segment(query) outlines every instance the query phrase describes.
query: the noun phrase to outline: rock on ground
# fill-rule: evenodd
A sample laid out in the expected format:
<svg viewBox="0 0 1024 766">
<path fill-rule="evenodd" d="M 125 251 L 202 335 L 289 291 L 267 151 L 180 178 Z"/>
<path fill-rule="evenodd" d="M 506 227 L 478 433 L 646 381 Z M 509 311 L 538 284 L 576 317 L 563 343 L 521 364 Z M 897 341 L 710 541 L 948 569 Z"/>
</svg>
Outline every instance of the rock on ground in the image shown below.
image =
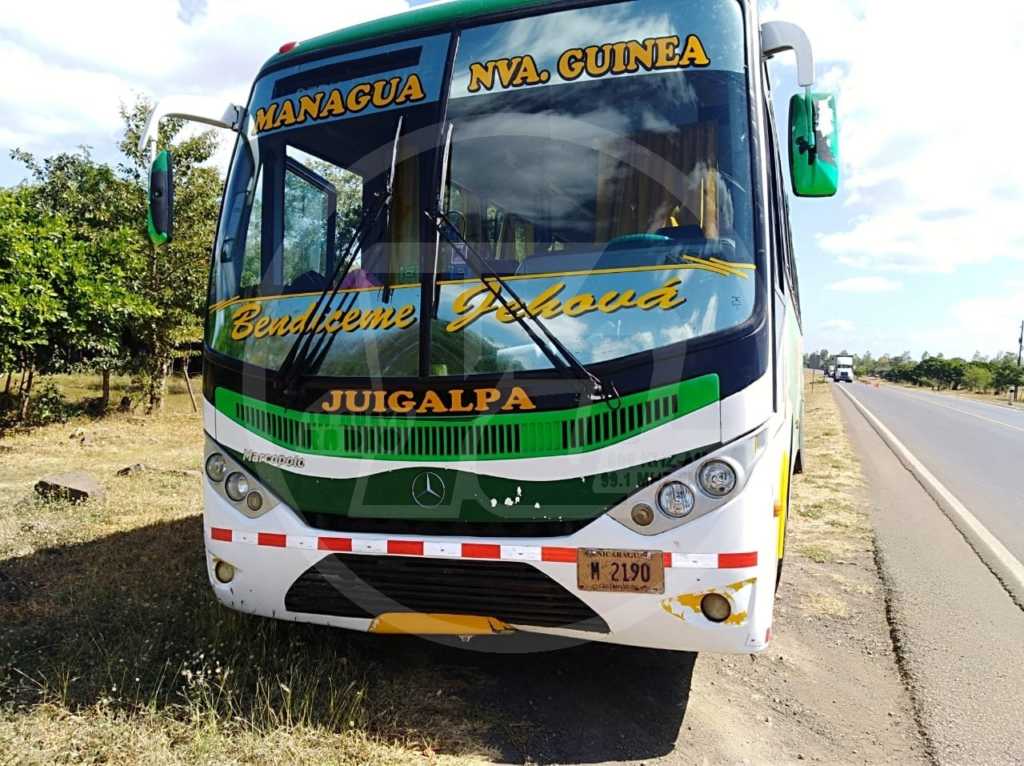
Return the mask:
<svg viewBox="0 0 1024 766">
<path fill-rule="evenodd" d="M 74 471 L 65 473 L 45 476 L 38 481 L 35 486 L 36 493 L 42 497 L 49 499 L 62 499 L 77 503 L 93 500 L 102 499 L 105 493 L 103 487 L 91 474 L 80 471 Z"/>
</svg>

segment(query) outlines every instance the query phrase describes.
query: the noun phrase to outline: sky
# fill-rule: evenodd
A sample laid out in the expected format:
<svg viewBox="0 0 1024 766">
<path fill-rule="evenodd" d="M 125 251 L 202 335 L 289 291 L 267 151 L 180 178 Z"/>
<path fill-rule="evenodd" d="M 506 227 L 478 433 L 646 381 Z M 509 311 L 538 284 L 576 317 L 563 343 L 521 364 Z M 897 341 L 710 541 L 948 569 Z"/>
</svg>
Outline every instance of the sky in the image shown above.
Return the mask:
<svg viewBox="0 0 1024 766">
<path fill-rule="evenodd" d="M 1024 310 L 1024 154 L 1014 148 L 1024 117 L 1017 74 L 1024 59 L 1024 4 L 1008 0 L 985 0 L 956 8 L 888 0 L 761 0 L 762 16 L 797 22 L 808 32 L 816 53 L 817 89 L 838 92 L 842 170 L 841 192 L 831 200 L 791 200 L 791 217 L 801 285 L 806 349 L 882 353 L 941 353 L 968 357 L 1014 349 Z M 9 4 L 0 18 L 0 154 L 0 186 L 18 183 L 26 174 L 7 154 L 15 146 L 43 156 L 88 145 L 97 159 L 116 163 L 120 102 L 143 95 L 200 94 L 244 104 L 256 70 L 282 44 L 407 8 L 406 0 L 376 0 L 372 3 L 313 0 L 106 0 L 101 4 L 36 0 Z M 778 122 L 785 126 L 789 96 L 797 90 L 792 55 L 783 53 L 770 63 Z"/>
</svg>

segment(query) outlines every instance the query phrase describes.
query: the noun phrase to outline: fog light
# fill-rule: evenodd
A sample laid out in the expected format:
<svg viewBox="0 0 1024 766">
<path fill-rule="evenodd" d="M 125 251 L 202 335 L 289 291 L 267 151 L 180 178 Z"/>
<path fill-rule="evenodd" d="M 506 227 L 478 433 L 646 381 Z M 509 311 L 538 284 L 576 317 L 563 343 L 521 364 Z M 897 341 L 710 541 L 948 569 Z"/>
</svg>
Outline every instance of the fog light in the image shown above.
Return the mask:
<svg viewBox="0 0 1024 766">
<path fill-rule="evenodd" d="M 704 464 L 699 473 L 699 481 L 702 489 L 710 496 L 718 498 L 728 495 L 736 487 L 736 474 L 733 468 L 726 462 L 719 460 L 713 460 Z"/>
<path fill-rule="evenodd" d="M 225 584 L 230 583 L 233 579 L 235 575 L 235 567 L 226 561 L 218 560 L 215 566 L 215 576 L 218 581 Z"/>
<path fill-rule="evenodd" d="M 693 511 L 695 501 L 693 491 L 684 483 L 677 481 L 669 481 L 659 489 L 657 499 L 659 507 L 665 514 L 674 518 L 683 518 Z"/>
<path fill-rule="evenodd" d="M 225 490 L 230 499 L 237 502 L 242 500 L 248 494 L 250 486 L 248 478 L 239 472 L 235 472 L 228 475 L 225 484 Z"/>
<path fill-rule="evenodd" d="M 631 514 L 632 521 L 638 526 L 648 526 L 653 522 L 654 516 L 653 510 L 647 504 L 639 504 L 633 507 Z"/>
<path fill-rule="evenodd" d="M 218 453 L 213 453 L 207 458 L 205 466 L 208 477 L 215 482 L 219 482 L 223 480 L 226 472 L 227 466 L 222 454 Z"/>
<path fill-rule="evenodd" d="M 259 511 L 263 505 L 263 499 L 261 494 L 256 491 L 251 491 L 246 498 L 246 504 L 250 511 L 255 512 Z"/>
<path fill-rule="evenodd" d="M 718 623 L 725 621 L 731 615 L 731 605 L 726 597 L 717 593 L 709 593 L 702 597 L 700 604 L 701 611 L 708 620 Z"/>
</svg>

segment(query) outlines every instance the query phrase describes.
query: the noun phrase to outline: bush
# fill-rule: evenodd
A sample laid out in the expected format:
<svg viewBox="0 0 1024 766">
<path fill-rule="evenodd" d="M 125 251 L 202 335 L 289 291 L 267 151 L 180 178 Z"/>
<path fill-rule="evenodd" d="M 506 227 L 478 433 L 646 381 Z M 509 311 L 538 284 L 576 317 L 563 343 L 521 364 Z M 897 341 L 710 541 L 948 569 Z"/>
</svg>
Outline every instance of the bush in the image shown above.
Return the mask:
<svg viewBox="0 0 1024 766">
<path fill-rule="evenodd" d="M 970 364 L 965 371 L 963 381 L 966 388 L 976 392 L 983 392 L 991 387 L 993 380 L 993 374 L 987 367 L 976 364 Z"/>
<path fill-rule="evenodd" d="M 74 413 L 74 408 L 68 401 L 53 382 L 46 382 L 31 398 L 27 419 L 29 425 L 38 426 L 54 423 L 65 423 Z"/>
</svg>

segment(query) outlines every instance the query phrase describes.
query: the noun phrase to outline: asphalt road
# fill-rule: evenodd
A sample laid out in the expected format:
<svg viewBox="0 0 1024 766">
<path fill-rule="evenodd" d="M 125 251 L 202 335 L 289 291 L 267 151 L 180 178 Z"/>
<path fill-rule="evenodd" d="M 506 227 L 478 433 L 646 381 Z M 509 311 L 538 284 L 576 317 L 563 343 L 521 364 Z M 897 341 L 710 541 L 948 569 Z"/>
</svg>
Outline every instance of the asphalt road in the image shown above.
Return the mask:
<svg viewBox="0 0 1024 766">
<path fill-rule="evenodd" d="M 890 429 L 905 446 L 1020 560 L 1024 561 L 1024 414 L 1024 402 L 1018 409 L 940 394 L 883 385 L 877 389 L 867 384 L 841 384 Z"/>
<path fill-rule="evenodd" d="M 1024 704 L 1024 614 L 936 504 L 845 396 L 835 392 L 851 441 L 860 458 L 872 510 L 877 561 L 885 584 L 886 606 L 897 656 L 931 760 L 941 764 L 1018 764 L 1024 762 L 1024 744 L 1019 735 Z M 1020 518 L 1021 510 L 1019 473 L 1024 466 L 1024 430 L 1016 430 L 1016 413 L 989 406 L 893 390 L 854 385 L 849 390 L 893 432 L 1006 545 L 1021 549 Z"/>
</svg>

